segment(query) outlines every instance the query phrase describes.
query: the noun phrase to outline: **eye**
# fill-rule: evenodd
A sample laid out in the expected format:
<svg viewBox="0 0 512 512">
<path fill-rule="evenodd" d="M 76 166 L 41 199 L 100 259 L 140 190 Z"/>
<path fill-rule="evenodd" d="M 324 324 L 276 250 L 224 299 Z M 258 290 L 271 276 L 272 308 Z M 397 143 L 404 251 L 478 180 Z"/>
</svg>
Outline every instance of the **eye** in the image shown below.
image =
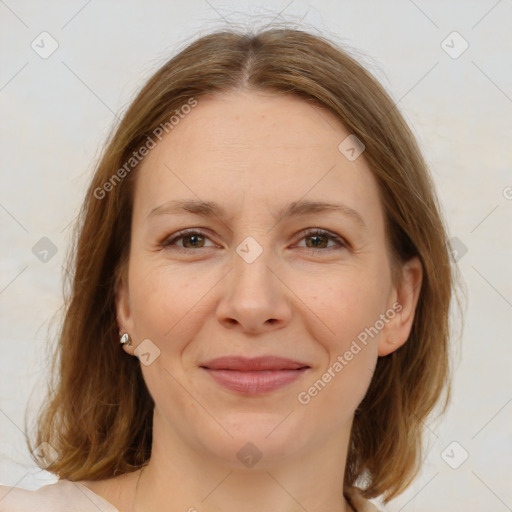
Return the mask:
<svg viewBox="0 0 512 512">
<path fill-rule="evenodd" d="M 209 239 L 206 234 L 200 231 L 193 229 L 190 229 L 179 232 L 175 236 L 168 238 L 162 242 L 161 246 L 165 248 L 169 246 L 174 246 L 180 249 L 194 249 L 214 246 L 214 244 L 210 246 L 205 246 L 205 241 Z M 181 240 L 183 245 L 178 245 L 175 243 Z"/>
<path fill-rule="evenodd" d="M 300 246 L 310 250 L 316 251 L 319 250 L 329 250 L 337 247 L 340 248 L 347 248 L 348 246 L 347 242 L 342 238 L 326 230 L 316 228 L 311 230 L 302 232 L 302 236 L 301 240 L 305 240 L 306 242 L 305 246 Z M 328 247 L 329 242 L 333 242 L 334 246 Z"/>
</svg>

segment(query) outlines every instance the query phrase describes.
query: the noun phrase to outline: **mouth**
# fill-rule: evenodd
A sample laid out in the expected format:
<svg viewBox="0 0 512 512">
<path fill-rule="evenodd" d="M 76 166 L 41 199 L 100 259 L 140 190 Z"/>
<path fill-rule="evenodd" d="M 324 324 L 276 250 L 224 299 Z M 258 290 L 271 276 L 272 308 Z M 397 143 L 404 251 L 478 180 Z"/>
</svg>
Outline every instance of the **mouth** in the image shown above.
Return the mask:
<svg viewBox="0 0 512 512">
<path fill-rule="evenodd" d="M 235 392 L 248 395 L 254 395 L 271 392 L 290 384 L 295 381 L 312 367 L 303 362 L 272 356 L 253 358 L 247 358 L 235 356 L 229 356 L 212 360 L 200 365 L 200 368 L 207 372 L 215 382 L 223 387 Z"/>
</svg>

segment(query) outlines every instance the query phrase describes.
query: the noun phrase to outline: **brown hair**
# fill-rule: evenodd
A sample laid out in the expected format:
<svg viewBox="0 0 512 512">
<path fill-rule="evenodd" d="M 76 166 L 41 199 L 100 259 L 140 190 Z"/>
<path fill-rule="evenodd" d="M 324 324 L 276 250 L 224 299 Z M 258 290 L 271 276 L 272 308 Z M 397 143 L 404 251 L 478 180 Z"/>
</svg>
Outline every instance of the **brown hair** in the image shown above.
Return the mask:
<svg viewBox="0 0 512 512">
<path fill-rule="evenodd" d="M 34 444 L 27 439 L 30 449 L 46 441 L 59 455 L 55 461 L 48 450 L 32 455 L 38 464 L 60 477 L 72 480 L 100 480 L 139 469 L 151 456 L 153 401 L 145 385 L 137 358 L 125 356 L 120 350 L 115 305 L 115 289 L 127 267 L 136 165 L 115 182 L 111 180 L 146 142 L 152 133 L 184 105 L 212 93 L 241 89 L 293 94 L 330 110 L 350 133 L 354 134 L 367 146 L 363 155 L 377 179 L 385 213 L 389 240 L 395 264 L 417 255 L 423 266 L 423 281 L 409 342 L 387 357 L 380 357 L 367 394 L 355 414 L 344 482 L 346 489 L 360 484 L 367 498 L 383 495 L 386 502 L 404 490 L 418 471 L 421 455 L 423 422 L 446 390 L 444 407 L 449 396 L 448 319 L 453 277 L 442 219 L 426 165 L 414 137 L 390 97 L 372 75 L 335 43 L 302 30 L 269 27 L 256 33 L 224 29 L 199 38 L 160 68 L 141 90 L 110 137 L 85 198 L 75 232 L 76 242 L 70 260 L 73 275 L 54 361 L 48 399 L 39 413 Z M 110 181 L 113 185 L 98 199 L 98 193 Z"/>
</svg>

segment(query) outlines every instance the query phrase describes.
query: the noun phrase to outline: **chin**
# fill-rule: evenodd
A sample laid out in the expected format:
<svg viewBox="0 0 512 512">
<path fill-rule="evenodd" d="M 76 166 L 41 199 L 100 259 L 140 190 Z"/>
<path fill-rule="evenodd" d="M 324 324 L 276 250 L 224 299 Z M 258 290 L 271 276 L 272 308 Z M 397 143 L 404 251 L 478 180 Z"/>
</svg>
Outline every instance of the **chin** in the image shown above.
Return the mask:
<svg viewBox="0 0 512 512">
<path fill-rule="evenodd" d="M 312 440 L 308 436 L 304 423 L 297 422 L 298 417 L 293 419 L 293 412 L 287 417 L 290 411 L 284 413 L 249 413 L 233 415 L 228 419 L 221 420 L 221 424 L 233 437 L 226 433 L 223 429 L 212 431 L 212 437 L 207 441 L 208 435 L 202 428 L 200 442 L 209 444 L 203 448 L 210 452 L 215 457 L 219 458 L 226 467 L 241 469 L 267 469 L 304 450 Z M 310 437 L 315 437 L 312 432 Z"/>
</svg>

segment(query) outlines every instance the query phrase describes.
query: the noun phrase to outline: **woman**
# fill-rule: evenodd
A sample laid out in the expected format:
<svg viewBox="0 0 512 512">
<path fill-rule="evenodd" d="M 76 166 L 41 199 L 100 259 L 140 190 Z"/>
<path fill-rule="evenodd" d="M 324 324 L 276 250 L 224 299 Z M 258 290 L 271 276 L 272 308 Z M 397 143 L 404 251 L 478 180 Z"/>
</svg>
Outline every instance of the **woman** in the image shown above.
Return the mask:
<svg viewBox="0 0 512 512">
<path fill-rule="evenodd" d="M 452 277 L 445 232 L 426 165 L 408 127 L 385 91 L 368 72 L 332 42 L 299 30 L 272 28 L 254 34 L 220 31 L 198 39 L 159 69 L 135 99 L 109 142 L 89 188 L 78 228 L 71 295 L 60 337 L 56 383 L 41 414 L 34 442 L 28 441 L 37 463 L 61 479 L 34 492 L 2 487 L 1 511 L 62 510 L 158 511 L 262 511 L 376 511 L 369 498 L 380 497 L 387 502 L 407 488 L 419 467 L 423 421 L 448 388 L 448 319 Z"/>
</svg>

